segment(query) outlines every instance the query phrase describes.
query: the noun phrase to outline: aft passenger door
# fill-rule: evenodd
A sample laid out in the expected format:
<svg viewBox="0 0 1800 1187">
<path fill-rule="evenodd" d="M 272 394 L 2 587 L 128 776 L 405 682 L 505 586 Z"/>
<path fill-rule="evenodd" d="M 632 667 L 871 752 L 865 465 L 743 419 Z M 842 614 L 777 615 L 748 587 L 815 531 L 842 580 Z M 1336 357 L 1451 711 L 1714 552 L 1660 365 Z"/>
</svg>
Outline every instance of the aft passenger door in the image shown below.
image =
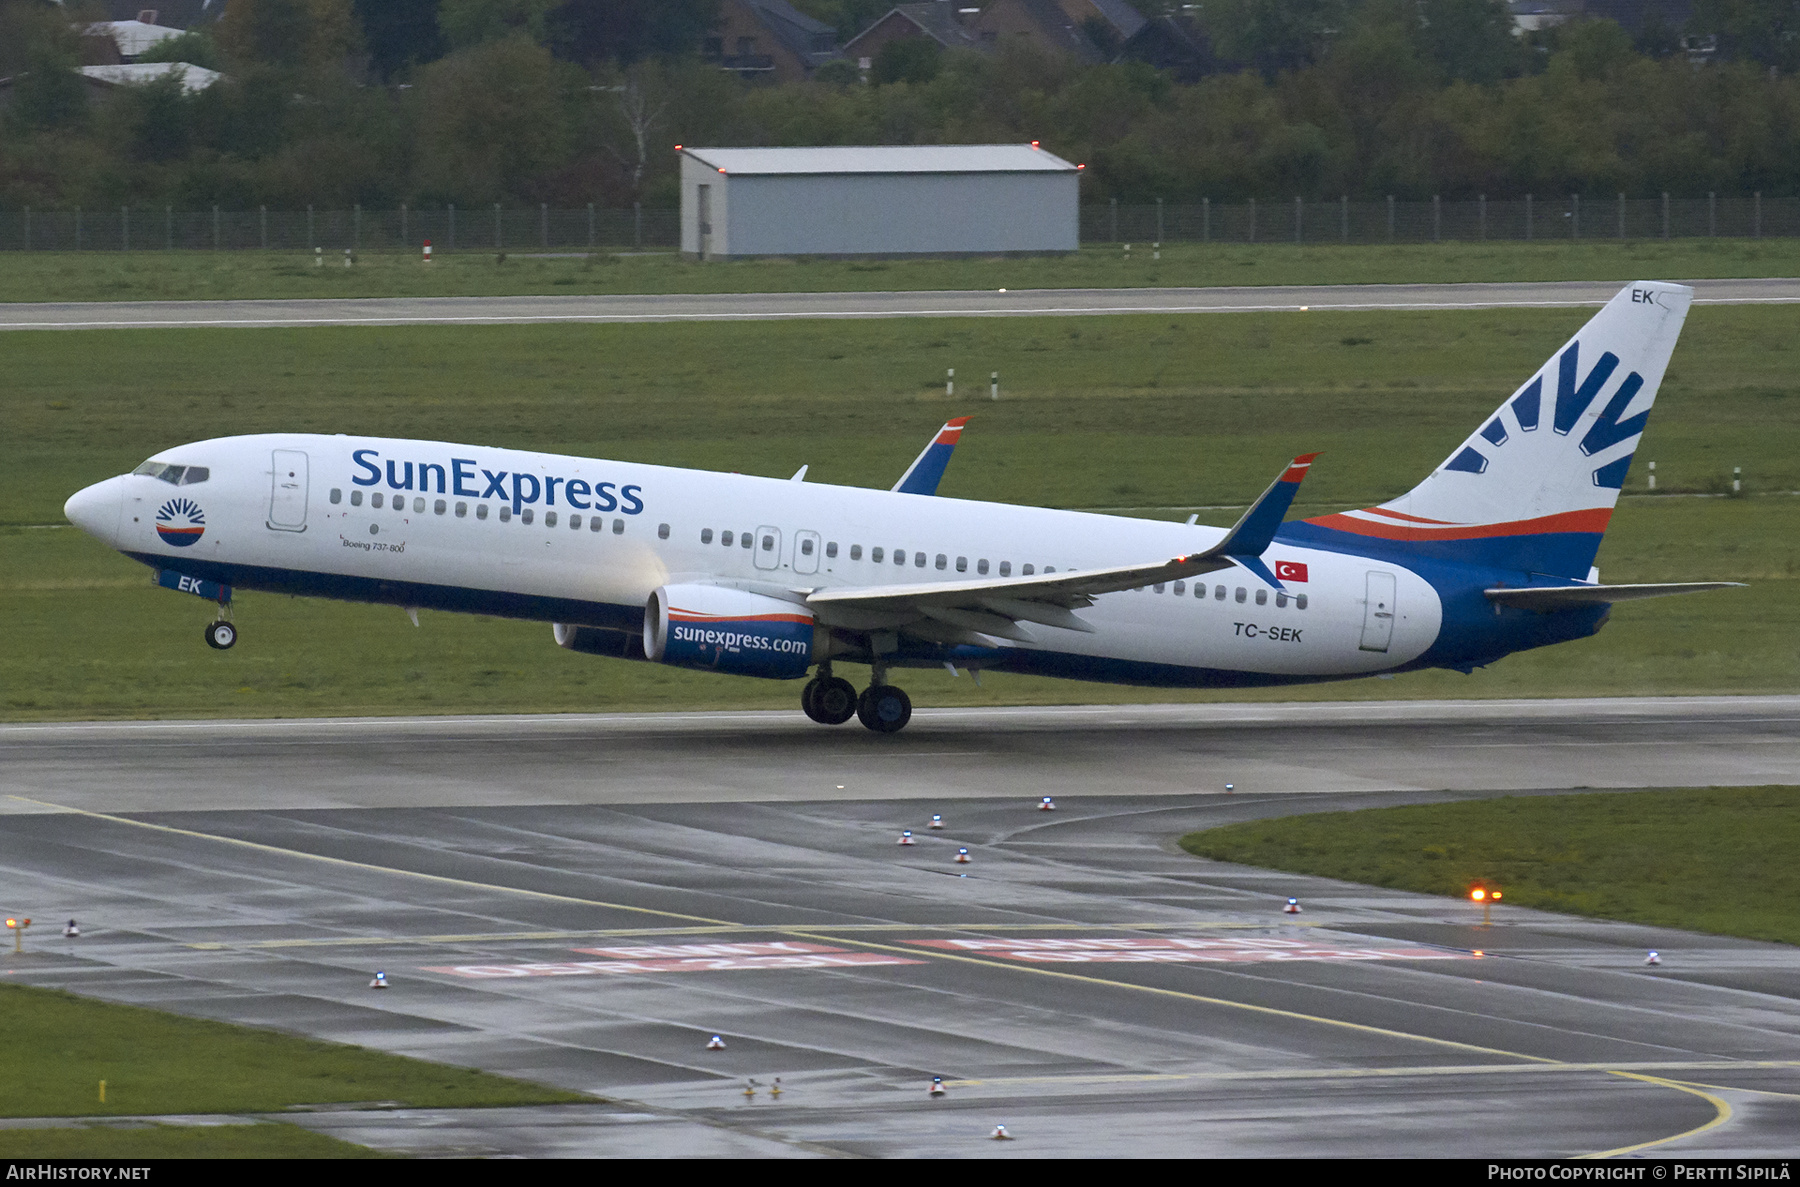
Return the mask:
<svg viewBox="0 0 1800 1187">
<path fill-rule="evenodd" d="M 1390 646 L 1395 613 L 1396 579 L 1392 573 L 1369 571 L 1367 577 L 1364 621 L 1359 650 L 1386 653 Z"/>
<path fill-rule="evenodd" d="M 308 456 L 305 452 L 293 450 L 275 450 L 272 454 L 272 478 L 270 508 L 266 526 L 275 530 L 301 532 L 305 530 L 308 495 Z"/>
</svg>

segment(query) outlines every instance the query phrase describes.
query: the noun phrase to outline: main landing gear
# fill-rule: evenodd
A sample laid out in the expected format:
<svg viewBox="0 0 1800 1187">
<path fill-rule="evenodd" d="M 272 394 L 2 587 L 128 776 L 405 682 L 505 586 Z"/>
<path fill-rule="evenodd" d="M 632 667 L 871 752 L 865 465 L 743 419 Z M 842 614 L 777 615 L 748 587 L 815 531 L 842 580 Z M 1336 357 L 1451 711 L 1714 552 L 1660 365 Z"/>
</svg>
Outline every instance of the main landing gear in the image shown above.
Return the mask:
<svg viewBox="0 0 1800 1187">
<path fill-rule="evenodd" d="M 219 619 L 207 625 L 204 636 L 208 647 L 219 650 L 228 650 L 237 642 L 237 632 L 235 626 L 229 620 Z"/>
<path fill-rule="evenodd" d="M 859 696 L 849 681 L 833 676 L 828 666 L 822 666 L 819 674 L 804 687 L 801 696 L 802 709 L 810 719 L 823 724 L 833 725 L 844 724 L 854 715 L 870 730 L 881 733 L 896 733 L 909 722 L 912 710 L 910 699 L 902 689 L 883 683 L 874 683 Z"/>
</svg>

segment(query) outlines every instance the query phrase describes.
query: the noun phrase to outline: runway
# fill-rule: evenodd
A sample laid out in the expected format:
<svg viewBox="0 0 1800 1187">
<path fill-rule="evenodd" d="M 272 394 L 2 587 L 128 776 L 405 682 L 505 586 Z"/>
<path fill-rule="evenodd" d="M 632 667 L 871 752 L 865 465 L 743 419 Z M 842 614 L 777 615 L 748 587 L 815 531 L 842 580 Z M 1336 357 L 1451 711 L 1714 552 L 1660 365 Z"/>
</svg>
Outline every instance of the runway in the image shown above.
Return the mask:
<svg viewBox="0 0 1800 1187">
<path fill-rule="evenodd" d="M 0 878 L 22 911 L 83 920 L 82 939 L 33 938 L 34 952 L 4 962 L 9 978 L 504 1072 L 596 1094 L 596 1104 L 506 1110 L 331 1111 L 293 1116 L 306 1126 L 387 1149 L 426 1153 L 1046 1156 L 1195 1155 L 1791 1155 L 1800 1120 L 1800 950 L 1503 908 L 1488 929 L 1468 904 L 1192 859 L 1172 846 L 1183 831 L 1276 814 L 1524 792 L 1556 795 L 1611 772 L 1612 786 L 1800 781 L 1800 697 L 1624 701 L 1031 709 L 921 713 L 907 734 L 880 738 L 762 714 L 16 726 L 0 728 Z M 375 967 L 394 982 L 385 994 L 365 988 Z"/>
<path fill-rule="evenodd" d="M 566 322 L 611 323 L 930 317 L 1080 316 L 1130 314 L 1599 307 L 1619 291 L 1624 281 L 1582 282 L 1184 288 L 937 291 L 930 292 L 787 293 L 116 302 L 0 304 L 0 330 L 391 325 L 487 325 Z M 1800 278 L 1687 280 L 1698 291 L 1694 304 L 1800 304 Z"/>
</svg>

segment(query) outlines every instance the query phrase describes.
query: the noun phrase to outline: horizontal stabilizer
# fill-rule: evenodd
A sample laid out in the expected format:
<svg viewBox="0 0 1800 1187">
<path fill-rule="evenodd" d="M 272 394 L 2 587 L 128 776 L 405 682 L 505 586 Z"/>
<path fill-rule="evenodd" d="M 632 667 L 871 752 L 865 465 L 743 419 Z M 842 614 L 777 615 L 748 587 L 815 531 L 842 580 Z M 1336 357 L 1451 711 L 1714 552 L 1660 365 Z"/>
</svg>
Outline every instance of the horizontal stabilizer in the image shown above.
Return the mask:
<svg viewBox="0 0 1800 1187">
<path fill-rule="evenodd" d="M 1485 596 L 1499 605 L 1544 612 L 1576 607 L 1723 589 L 1744 587 L 1743 583 L 1725 582 L 1692 582 L 1684 583 L 1601 585 L 1583 585 L 1524 588 L 1492 588 L 1484 591 Z"/>
</svg>

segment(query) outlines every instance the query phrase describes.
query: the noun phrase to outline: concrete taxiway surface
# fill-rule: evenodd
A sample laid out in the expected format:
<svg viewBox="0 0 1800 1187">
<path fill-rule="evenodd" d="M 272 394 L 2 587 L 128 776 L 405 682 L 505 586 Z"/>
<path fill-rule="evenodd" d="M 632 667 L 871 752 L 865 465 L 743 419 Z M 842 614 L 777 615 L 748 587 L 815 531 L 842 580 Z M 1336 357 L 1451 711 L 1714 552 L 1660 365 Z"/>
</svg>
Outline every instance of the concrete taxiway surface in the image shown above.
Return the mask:
<svg viewBox="0 0 1800 1187">
<path fill-rule="evenodd" d="M 1800 782 L 1800 697 L 1656 701 L 1110 708 L 926 713 L 896 739 L 793 725 L 773 714 L 13 727 L 0 731 L 0 884 L 43 919 L 80 918 L 82 938 L 33 937 L 27 956 L 0 961 L 8 979 L 486 1068 L 594 1093 L 605 1102 L 540 1109 L 322 1112 L 294 1116 L 309 1127 L 396 1151 L 523 1154 L 1338 1155 L 1793 1154 L 1800 1125 L 1800 950 L 1503 908 L 1488 929 L 1468 904 L 1196 860 L 1172 847 L 1181 832 L 1256 816 L 1565 788 L 1615 766 L 1643 782 Z M 366 988 L 378 967 L 394 987 Z"/>
<path fill-rule="evenodd" d="M 1553 307 L 1598 307 L 1618 293 L 1624 281 L 1586 282 L 1233 287 L 1166 289 L 1091 289 L 833 293 L 790 293 L 178 301 L 0 304 L 0 329 L 98 329 L 102 328 L 495 324 L 569 322 L 605 323 L 924 317 L 1071 316 L 1119 314 L 1329 310 L 1409 310 Z M 1697 304 L 1800 304 L 1800 278 L 1693 280 Z"/>
</svg>

